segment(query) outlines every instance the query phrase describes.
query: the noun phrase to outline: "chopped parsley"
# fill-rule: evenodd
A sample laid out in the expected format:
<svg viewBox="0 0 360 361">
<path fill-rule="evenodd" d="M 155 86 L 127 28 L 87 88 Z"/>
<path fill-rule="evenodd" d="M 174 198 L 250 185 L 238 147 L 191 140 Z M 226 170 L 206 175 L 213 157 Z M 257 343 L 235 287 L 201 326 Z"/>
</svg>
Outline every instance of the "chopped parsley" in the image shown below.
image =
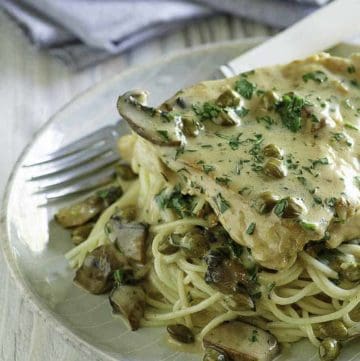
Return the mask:
<svg viewBox="0 0 360 361">
<path fill-rule="evenodd" d="M 162 138 L 164 139 L 162 140 L 168 141 L 169 139 L 168 131 L 164 130 L 157 130 L 157 132 L 161 137 Z"/>
<path fill-rule="evenodd" d="M 242 108 L 237 108 L 235 111 L 236 114 L 241 118 L 245 117 L 249 112 L 249 109 L 248 109 L 244 107 L 240 107 Z"/>
<path fill-rule="evenodd" d="M 195 113 L 195 114 L 199 116 L 200 120 L 210 120 L 215 118 L 218 117 L 222 109 L 218 106 L 209 102 L 206 102 L 201 105 L 199 104 L 193 104 L 192 107 Z"/>
<path fill-rule="evenodd" d="M 310 160 L 310 162 L 312 163 L 312 167 L 314 170 L 316 166 L 319 165 L 328 165 L 330 164 L 328 158 L 326 157 L 322 157 L 324 158 L 320 158 L 315 160 Z"/>
<path fill-rule="evenodd" d="M 307 81 L 312 80 L 318 83 L 322 83 L 328 80 L 328 78 L 326 74 L 322 71 L 318 70 L 319 71 L 310 72 L 303 75 L 303 77 L 302 77 L 304 82 L 309 82 Z"/>
<path fill-rule="evenodd" d="M 159 208 L 163 209 L 168 208 L 174 210 L 179 216 L 183 218 L 192 215 L 192 211 L 194 204 L 194 197 L 190 195 L 186 195 L 182 194 L 179 187 L 175 187 L 173 191 L 169 194 L 165 188 L 158 193 L 154 198 L 156 203 L 158 204 Z"/>
<path fill-rule="evenodd" d="M 270 129 L 271 127 L 271 125 L 275 124 L 275 120 L 269 116 L 265 116 L 261 117 L 257 117 L 256 120 L 259 123 L 263 123 L 267 129 Z"/>
<path fill-rule="evenodd" d="M 113 276 L 116 286 L 117 286 L 121 285 L 124 279 L 124 271 L 122 269 L 118 269 L 114 271 Z"/>
<path fill-rule="evenodd" d="M 352 65 L 348 67 L 347 70 L 348 73 L 351 74 L 356 72 L 356 69 L 354 65 Z"/>
<path fill-rule="evenodd" d="M 246 230 L 246 232 L 248 235 L 252 235 L 254 232 L 256 227 L 256 223 L 254 222 L 250 223 L 250 224 Z"/>
<path fill-rule="evenodd" d="M 256 86 L 252 83 L 247 80 L 248 79 L 242 78 L 240 80 L 236 81 L 235 86 L 235 90 L 246 99 L 250 100 L 251 99 L 256 88 Z"/>
<path fill-rule="evenodd" d="M 230 181 L 231 183 L 231 179 L 227 177 L 216 177 L 215 180 L 217 184 L 218 182 L 218 184 L 227 186 Z"/>
<path fill-rule="evenodd" d="M 344 122 L 344 127 L 355 130 L 359 130 L 359 128 L 354 125 L 350 123 L 346 122 L 345 124 Z"/>
<path fill-rule="evenodd" d="M 258 330 L 254 329 L 252 332 L 252 334 L 249 339 L 249 341 L 253 343 L 258 341 Z"/>
<path fill-rule="evenodd" d="M 300 221 L 300 224 L 303 229 L 309 231 L 316 231 L 317 227 L 317 225 L 316 224 L 305 221 Z"/>
<path fill-rule="evenodd" d="M 211 165 L 203 164 L 203 166 L 202 166 L 205 173 L 208 174 L 216 169 L 215 168 L 215 167 Z"/>
<path fill-rule="evenodd" d="M 301 113 L 303 109 L 307 104 L 305 100 L 299 96 L 293 93 L 289 93 L 284 95 L 280 101 L 276 105 L 276 110 L 280 116 L 282 121 L 283 125 L 293 132 L 296 132 L 300 130 L 302 126 L 302 118 Z"/>
<path fill-rule="evenodd" d="M 227 140 L 229 145 L 232 150 L 237 150 L 239 147 L 243 142 L 244 141 L 240 141 L 240 137 L 241 137 L 243 133 L 239 133 L 238 135 L 234 135 L 230 137 L 229 137 L 217 132 L 216 135 L 217 136 L 220 138 Z"/>
<path fill-rule="evenodd" d="M 347 137 L 344 133 L 340 132 L 336 133 L 332 133 L 332 139 L 340 143 L 343 143 L 348 146 L 352 146 L 352 143 Z"/>
<path fill-rule="evenodd" d="M 240 140 L 239 140 L 242 134 L 243 133 L 239 133 L 237 136 L 233 136 L 229 139 L 229 143 L 228 143 L 231 149 L 233 150 L 237 150 L 239 147 L 241 143 Z"/>
<path fill-rule="evenodd" d="M 222 194 L 220 193 L 218 193 L 214 199 L 217 205 L 220 212 L 220 213 L 224 213 L 226 211 L 231 207 L 229 202 L 223 198 Z"/>
<path fill-rule="evenodd" d="M 276 204 L 274 208 L 274 212 L 278 217 L 282 217 L 285 211 L 288 206 L 288 202 L 287 198 L 282 198 L 284 199 L 279 200 Z"/>
</svg>

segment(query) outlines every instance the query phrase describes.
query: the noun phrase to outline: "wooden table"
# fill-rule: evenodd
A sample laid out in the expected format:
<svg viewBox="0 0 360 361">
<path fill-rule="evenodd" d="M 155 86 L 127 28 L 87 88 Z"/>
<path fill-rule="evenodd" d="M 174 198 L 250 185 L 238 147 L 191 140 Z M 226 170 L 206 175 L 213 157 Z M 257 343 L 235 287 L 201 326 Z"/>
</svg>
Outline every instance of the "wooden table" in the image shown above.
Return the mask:
<svg viewBox="0 0 360 361">
<path fill-rule="evenodd" d="M 130 66 L 152 61 L 165 54 L 201 44 L 244 37 L 273 34 L 273 29 L 247 21 L 221 16 L 191 25 L 181 31 L 169 35 L 159 40 L 155 40 L 104 63 L 78 73 L 73 72 L 47 55 L 31 46 L 18 27 L 0 10 L 0 137 L 1 145 L 0 168 L 0 192 L 2 193 L 12 166 L 23 148 L 31 139 L 34 134 L 51 115 L 77 94 L 104 79 L 120 72 Z M 10 276 L 1 254 L 0 256 L 0 361 L 90 361 L 89 356 L 75 349 L 63 338 L 48 326 L 46 320 L 42 319 L 25 301 Z"/>
</svg>

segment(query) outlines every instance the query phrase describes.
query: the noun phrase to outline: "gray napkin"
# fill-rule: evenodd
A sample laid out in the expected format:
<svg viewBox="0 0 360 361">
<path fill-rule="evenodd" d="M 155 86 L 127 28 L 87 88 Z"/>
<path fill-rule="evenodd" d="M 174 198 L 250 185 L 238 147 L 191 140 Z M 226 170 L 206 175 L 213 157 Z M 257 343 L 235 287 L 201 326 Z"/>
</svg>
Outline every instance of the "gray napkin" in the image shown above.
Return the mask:
<svg viewBox="0 0 360 361">
<path fill-rule="evenodd" d="M 192 0 L 16 0 L 0 0 L 0 4 L 18 23 L 37 47 L 47 49 L 53 55 L 59 58 L 75 69 L 80 69 L 103 60 L 113 54 L 122 52 L 136 45 L 149 39 L 166 33 L 187 23 L 222 12 L 255 20 L 280 28 L 290 25 L 330 0 Z"/>
</svg>

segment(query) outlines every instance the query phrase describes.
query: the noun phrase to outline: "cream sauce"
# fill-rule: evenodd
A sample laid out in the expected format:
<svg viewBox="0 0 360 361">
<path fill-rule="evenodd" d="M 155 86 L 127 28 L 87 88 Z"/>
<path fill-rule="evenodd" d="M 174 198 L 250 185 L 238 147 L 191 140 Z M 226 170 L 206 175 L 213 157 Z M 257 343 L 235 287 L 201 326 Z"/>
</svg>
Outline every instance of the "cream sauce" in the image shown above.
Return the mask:
<svg viewBox="0 0 360 361">
<path fill-rule="evenodd" d="M 345 240 L 360 236 L 360 163 L 360 55 L 348 59 L 334 58 L 325 53 L 300 61 L 296 61 L 287 65 L 261 69 L 230 79 L 200 83 L 179 93 L 163 105 L 177 116 L 199 119 L 205 126 L 197 137 L 186 137 L 186 143 L 183 148 L 155 146 L 157 154 L 167 166 L 178 174 L 177 180 L 190 193 L 204 195 L 217 213 L 221 222 L 235 241 L 250 248 L 254 257 L 260 264 L 273 269 L 282 269 L 288 267 L 295 261 L 297 254 L 308 241 L 326 238 L 329 246 L 335 247 Z M 269 191 L 281 199 L 293 196 L 305 206 L 305 210 L 297 219 L 283 218 L 273 211 L 266 214 L 260 214 L 256 207 L 260 193 Z M 227 110 L 233 113 L 237 111 L 237 125 L 230 126 L 215 124 L 219 115 L 215 109 L 213 120 L 204 120 L 204 103 L 215 104 L 217 98 L 228 89 L 236 89 L 240 94 L 240 104 Z M 303 101 L 300 114 L 301 128 L 293 131 L 286 126 L 278 103 L 288 93 L 293 93 Z M 278 178 L 265 175 L 264 166 L 270 158 L 263 154 L 263 148 L 269 144 L 274 144 L 282 150 L 283 156 L 281 161 L 286 170 L 286 176 Z M 249 226 L 254 227 L 253 232 L 249 232 Z"/>
</svg>

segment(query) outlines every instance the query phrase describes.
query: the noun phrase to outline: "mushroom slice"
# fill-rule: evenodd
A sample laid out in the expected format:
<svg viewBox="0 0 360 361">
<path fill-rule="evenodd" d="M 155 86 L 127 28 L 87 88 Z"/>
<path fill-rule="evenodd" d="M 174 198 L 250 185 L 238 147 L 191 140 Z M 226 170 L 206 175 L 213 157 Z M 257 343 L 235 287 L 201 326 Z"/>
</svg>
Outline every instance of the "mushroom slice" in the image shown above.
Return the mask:
<svg viewBox="0 0 360 361">
<path fill-rule="evenodd" d="M 112 244 L 99 246 L 87 255 L 81 267 L 77 271 L 74 280 L 74 282 L 92 294 L 102 294 L 110 291 L 113 286 L 113 272 L 117 269 L 127 269 L 129 268 L 127 260 Z"/>
<path fill-rule="evenodd" d="M 94 194 L 80 202 L 64 208 L 60 209 L 55 216 L 55 220 L 61 225 L 66 228 L 76 227 L 84 224 L 91 220 L 102 212 L 119 198 L 121 197 L 122 193 L 121 187 L 111 187 L 104 189 L 100 190 L 95 194 Z"/>
<path fill-rule="evenodd" d="M 146 106 L 140 103 L 139 97 L 145 97 L 146 93 L 144 91 L 136 90 L 125 93 L 118 98 L 117 107 L 119 113 L 127 122 L 134 131 L 142 137 L 155 144 L 162 146 L 179 146 L 184 142 L 184 137 L 181 130 L 182 128 L 181 116 L 172 115 L 168 112 Z"/>
<path fill-rule="evenodd" d="M 139 286 L 119 285 L 113 289 L 109 297 L 109 300 L 112 307 L 114 313 L 121 315 L 128 327 L 133 331 L 137 330 L 139 328 L 140 322 L 144 314 L 145 302 L 145 294 L 141 287 Z"/>
<path fill-rule="evenodd" d="M 230 321 L 232 322 L 224 323 L 208 332 L 203 339 L 203 344 L 205 348 L 212 347 L 222 350 L 234 361 L 270 361 L 276 356 L 279 351 L 278 343 L 275 337 L 269 333 L 259 328 L 240 321 Z"/>
<path fill-rule="evenodd" d="M 107 230 L 109 233 L 109 238 L 114 242 L 115 242 L 120 251 L 128 258 L 140 263 L 145 264 L 146 258 L 146 241 L 148 230 L 146 225 L 142 223 L 132 222 L 128 222 L 122 218 L 117 216 L 113 216 L 110 220 L 107 225 Z"/>
</svg>

